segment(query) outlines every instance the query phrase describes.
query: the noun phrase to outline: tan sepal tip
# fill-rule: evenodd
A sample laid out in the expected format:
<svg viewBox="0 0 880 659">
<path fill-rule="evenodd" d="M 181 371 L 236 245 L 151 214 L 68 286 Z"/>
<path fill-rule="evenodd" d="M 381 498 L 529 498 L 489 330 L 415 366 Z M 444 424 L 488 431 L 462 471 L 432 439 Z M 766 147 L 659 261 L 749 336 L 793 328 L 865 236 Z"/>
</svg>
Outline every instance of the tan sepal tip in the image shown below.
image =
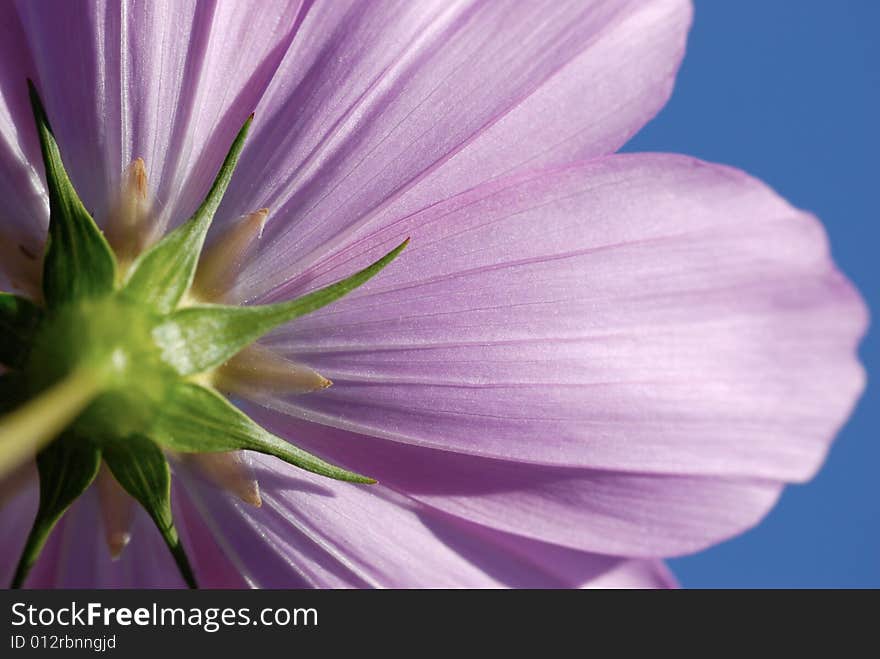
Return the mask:
<svg viewBox="0 0 880 659">
<path fill-rule="evenodd" d="M 213 379 L 213 386 L 228 395 L 258 396 L 269 394 L 302 394 L 322 390 L 332 385 L 332 382 L 310 367 L 289 360 L 268 348 L 256 344 L 252 344 L 237 354 L 216 370 Z"/>
<path fill-rule="evenodd" d="M 147 174 L 144 160 L 138 157 L 124 171 L 119 192 L 108 214 L 106 225 L 106 238 L 122 264 L 129 263 L 148 246 L 151 240 L 151 206 L 149 195 Z"/>
<path fill-rule="evenodd" d="M 205 250 L 200 258 L 192 289 L 193 297 L 206 302 L 223 302 L 233 286 L 246 261 L 262 234 L 268 215 L 268 209 L 263 208 L 249 214 L 227 227 Z"/>
<path fill-rule="evenodd" d="M 262 504 L 258 483 L 243 451 L 231 451 L 227 452 L 188 454 L 183 456 L 186 461 L 195 466 L 197 470 L 211 482 L 217 486 L 233 494 L 246 503 L 259 508 Z"/>
<path fill-rule="evenodd" d="M 134 512 L 135 501 L 119 484 L 106 466 L 102 463 L 97 479 L 99 502 L 104 531 L 105 541 L 111 556 L 115 560 L 119 558 L 131 539 L 131 529 Z"/>
</svg>

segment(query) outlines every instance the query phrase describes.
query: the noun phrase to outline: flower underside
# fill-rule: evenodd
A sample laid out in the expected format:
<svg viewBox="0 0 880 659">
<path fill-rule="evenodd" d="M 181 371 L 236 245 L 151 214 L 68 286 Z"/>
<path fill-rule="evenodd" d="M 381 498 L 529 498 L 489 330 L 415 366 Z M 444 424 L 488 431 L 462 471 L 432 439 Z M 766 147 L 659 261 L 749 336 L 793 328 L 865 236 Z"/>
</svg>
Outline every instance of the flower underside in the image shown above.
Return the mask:
<svg viewBox="0 0 880 659">
<path fill-rule="evenodd" d="M 240 258 L 266 218 L 265 209 L 252 213 L 223 238 L 221 248 L 203 251 L 206 234 L 231 178 L 253 116 L 249 117 L 238 134 L 203 203 L 188 220 L 151 246 L 143 211 L 146 183 L 143 161 L 135 161 L 124 178 L 123 192 L 105 237 L 83 205 L 66 172 L 39 96 L 31 83 L 31 99 L 44 162 L 50 210 L 49 233 L 43 260 L 41 301 L 0 293 L 0 382 L 0 476 L 37 451 L 40 492 L 39 507 L 11 586 L 20 587 L 58 520 L 98 476 L 103 503 L 121 488 L 144 507 L 156 524 L 188 585 L 197 585 L 172 519 L 170 500 L 171 477 L 166 452 L 185 459 L 200 455 L 207 474 L 234 486 L 237 451 L 244 449 L 269 454 L 316 474 L 357 483 L 370 483 L 374 480 L 327 463 L 261 428 L 219 393 L 231 382 L 245 390 L 265 373 L 267 387 L 276 384 L 296 392 L 316 391 L 331 384 L 309 369 L 266 358 L 265 350 L 250 344 L 278 326 L 333 302 L 372 278 L 405 248 L 407 240 L 370 266 L 348 278 L 294 300 L 276 304 L 244 307 L 219 304 L 234 260 Z M 110 541 L 112 551 L 120 551 L 127 540 L 122 526 Z M 244 487 L 236 493 L 258 506 L 259 494 Z M 111 505 L 105 507 L 105 519 L 126 516 Z"/>
</svg>

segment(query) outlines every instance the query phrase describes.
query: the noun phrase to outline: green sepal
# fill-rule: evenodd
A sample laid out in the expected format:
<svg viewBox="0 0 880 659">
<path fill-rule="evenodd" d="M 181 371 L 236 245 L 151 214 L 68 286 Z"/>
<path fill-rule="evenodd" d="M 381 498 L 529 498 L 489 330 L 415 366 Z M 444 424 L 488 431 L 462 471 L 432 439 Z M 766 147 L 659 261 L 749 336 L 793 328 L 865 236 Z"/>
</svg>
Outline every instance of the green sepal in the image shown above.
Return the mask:
<svg viewBox="0 0 880 659">
<path fill-rule="evenodd" d="M 41 451 L 36 458 L 40 483 L 40 500 L 35 520 L 25 545 L 11 585 L 12 588 L 20 588 L 43 548 L 52 529 L 73 502 L 84 492 L 94 479 L 100 466 L 100 452 L 94 444 L 82 438 L 65 434 Z"/>
<path fill-rule="evenodd" d="M 173 522 L 170 491 L 171 483 L 170 469 L 166 459 L 161 450 L 148 438 L 138 435 L 133 435 L 126 438 L 105 442 L 102 447 L 104 460 L 118 483 L 136 500 L 143 506 L 155 523 L 173 556 L 184 579 L 190 588 L 197 588 L 197 584 L 191 567 Z"/>
<path fill-rule="evenodd" d="M 168 313 L 174 309 L 191 285 L 205 238 L 215 213 L 230 182 L 247 134 L 253 119 L 252 114 L 240 129 L 204 201 L 188 220 L 139 257 L 132 266 L 132 270 L 123 292 L 127 297 L 150 306 L 159 313 Z"/>
<path fill-rule="evenodd" d="M 116 260 L 108 243 L 80 199 L 63 165 L 59 149 L 40 98 L 33 83 L 28 80 L 30 98 L 44 163 L 50 210 L 49 230 L 43 266 L 43 291 L 47 306 L 52 309 L 76 299 L 105 295 L 113 290 L 116 277 Z"/>
<path fill-rule="evenodd" d="M 21 404 L 25 389 L 21 374 L 10 372 L 0 374 L 0 414 L 5 414 L 13 410 Z"/>
<path fill-rule="evenodd" d="M 0 292 L 0 363 L 12 368 L 21 368 L 24 364 L 30 351 L 33 334 L 43 318 L 43 311 L 32 302 L 24 298 L 8 293 Z"/>
<path fill-rule="evenodd" d="M 375 480 L 333 465 L 295 446 L 263 429 L 214 390 L 190 383 L 181 382 L 172 387 L 150 434 L 157 442 L 172 450 L 197 453 L 220 452 L 245 449 L 275 456 L 295 466 L 319 475 L 343 481 L 372 484 Z"/>
<path fill-rule="evenodd" d="M 153 329 L 153 338 L 162 351 L 164 360 L 182 375 L 199 374 L 221 364 L 271 330 L 289 321 L 312 312 L 342 297 L 368 281 L 395 259 L 408 243 L 408 239 L 371 265 L 348 278 L 291 301 L 276 304 L 238 307 L 234 306 L 212 305 L 185 308 L 171 314 L 167 321 Z"/>
</svg>

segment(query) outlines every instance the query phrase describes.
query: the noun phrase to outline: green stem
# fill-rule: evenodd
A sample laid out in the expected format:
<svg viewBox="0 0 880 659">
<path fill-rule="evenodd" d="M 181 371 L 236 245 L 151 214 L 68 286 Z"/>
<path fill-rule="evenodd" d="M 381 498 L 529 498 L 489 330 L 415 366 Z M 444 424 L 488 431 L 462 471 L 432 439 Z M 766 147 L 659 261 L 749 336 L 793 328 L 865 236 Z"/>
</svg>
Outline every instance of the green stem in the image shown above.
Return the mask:
<svg viewBox="0 0 880 659">
<path fill-rule="evenodd" d="M 101 381 L 92 370 L 80 369 L 74 371 L 35 398 L 0 419 L 0 478 L 32 457 L 44 446 L 53 439 L 84 410 L 100 391 Z"/>
</svg>

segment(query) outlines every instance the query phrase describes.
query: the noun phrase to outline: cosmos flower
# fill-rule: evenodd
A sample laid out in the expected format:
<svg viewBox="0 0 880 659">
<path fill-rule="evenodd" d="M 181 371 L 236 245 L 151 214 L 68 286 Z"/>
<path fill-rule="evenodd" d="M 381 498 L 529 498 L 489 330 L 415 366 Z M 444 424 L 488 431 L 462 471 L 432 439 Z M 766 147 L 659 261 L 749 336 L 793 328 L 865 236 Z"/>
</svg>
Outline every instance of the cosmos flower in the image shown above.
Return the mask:
<svg viewBox="0 0 880 659">
<path fill-rule="evenodd" d="M 744 173 L 682 156 L 613 153 L 666 103 L 683 52 L 692 9 L 685 0 L 460 1 L 12 2 L 0 2 L 0 280 L 3 290 L 3 395 L 0 576 L 9 581 L 17 569 L 25 586 L 299 586 L 670 586 L 661 558 L 702 550 L 759 522 L 787 484 L 811 478 L 864 386 L 855 350 L 867 322 L 862 299 L 833 264 L 820 223 Z M 78 356 L 106 349 L 107 372 L 79 368 Z M 40 449 L 39 474 L 25 458 Z M 174 473 L 169 504 L 166 457 Z"/>
</svg>

